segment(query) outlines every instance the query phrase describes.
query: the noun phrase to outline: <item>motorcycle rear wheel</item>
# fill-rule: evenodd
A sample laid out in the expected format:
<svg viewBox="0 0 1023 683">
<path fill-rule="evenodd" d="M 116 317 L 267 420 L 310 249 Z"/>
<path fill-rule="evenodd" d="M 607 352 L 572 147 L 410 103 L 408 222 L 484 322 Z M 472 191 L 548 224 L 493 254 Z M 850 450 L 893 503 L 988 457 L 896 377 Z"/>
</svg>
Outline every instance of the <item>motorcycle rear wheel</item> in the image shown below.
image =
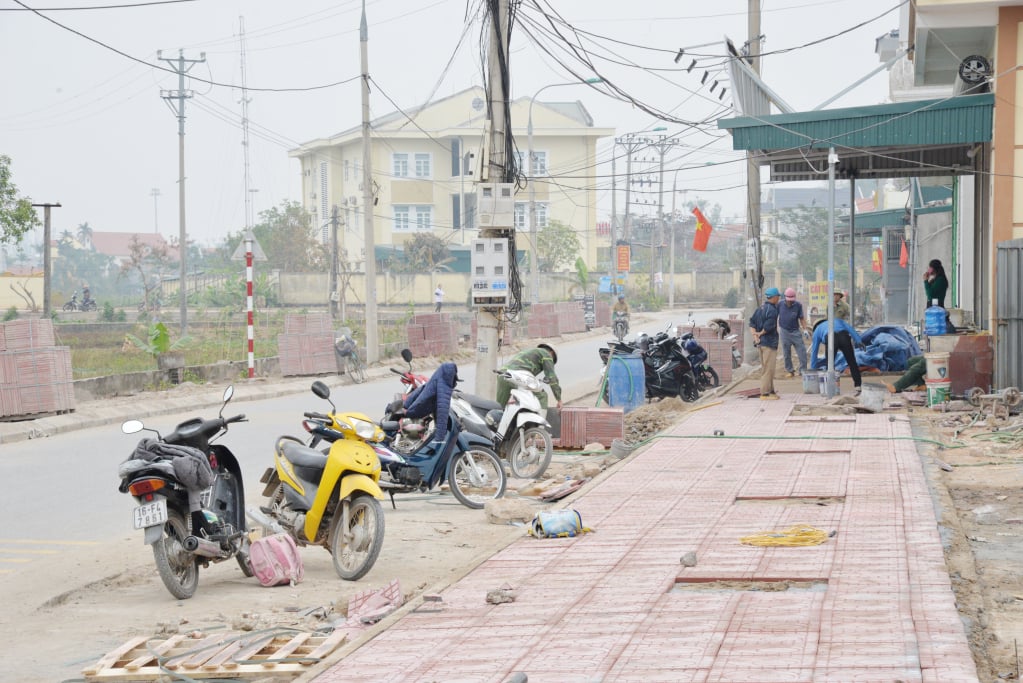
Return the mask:
<svg viewBox="0 0 1023 683">
<path fill-rule="evenodd" d="M 332 555 L 334 568 L 339 577 L 344 580 L 354 581 L 360 579 L 372 568 L 380 553 L 384 538 L 385 522 L 383 508 L 377 499 L 369 493 L 353 493 L 349 506 L 348 524 L 346 529 L 341 524 L 341 510 L 339 506 L 332 523 L 329 549 Z"/>
<path fill-rule="evenodd" d="M 449 462 L 446 477 L 451 491 L 458 501 L 467 507 L 474 509 L 483 509 L 487 500 L 501 499 L 505 492 L 507 482 L 503 466 L 497 454 L 489 448 L 474 445 L 453 457 Z"/>
<path fill-rule="evenodd" d="M 720 386 L 720 381 L 718 375 L 714 369 L 708 366 L 708 367 L 701 368 L 698 378 L 698 383 L 701 388 L 712 388 Z"/>
<path fill-rule="evenodd" d="M 684 375 L 683 374 L 679 388 L 679 398 L 686 402 L 693 402 L 699 399 L 699 392 L 694 377 L 688 373 Z"/>
<path fill-rule="evenodd" d="M 160 576 L 165 586 L 172 595 L 179 599 L 187 599 L 192 597 L 197 590 L 199 573 L 198 560 L 193 554 L 185 550 L 182 542 L 190 533 L 184 519 L 177 510 L 168 509 L 168 520 L 164 526 L 164 536 L 153 544 L 154 560 Z"/>
<path fill-rule="evenodd" d="M 547 430 L 535 427 L 531 427 L 520 432 L 520 438 L 515 440 L 509 459 L 509 466 L 514 477 L 525 479 L 537 479 L 541 477 L 548 467 L 552 457 L 552 439 Z"/>
</svg>

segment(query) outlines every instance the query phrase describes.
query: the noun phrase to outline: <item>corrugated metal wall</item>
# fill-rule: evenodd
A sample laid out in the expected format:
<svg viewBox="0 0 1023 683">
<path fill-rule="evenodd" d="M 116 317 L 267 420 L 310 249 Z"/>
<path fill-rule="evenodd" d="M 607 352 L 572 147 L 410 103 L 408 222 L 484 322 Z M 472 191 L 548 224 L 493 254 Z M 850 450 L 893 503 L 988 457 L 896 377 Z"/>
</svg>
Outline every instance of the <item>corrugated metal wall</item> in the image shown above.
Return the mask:
<svg viewBox="0 0 1023 683">
<path fill-rule="evenodd" d="M 1003 389 L 1009 387 L 1023 388 L 1023 296 L 1023 238 L 999 243 L 997 247 L 996 262 L 997 266 L 996 307 L 997 331 L 995 357 L 995 389 Z"/>
</svg>

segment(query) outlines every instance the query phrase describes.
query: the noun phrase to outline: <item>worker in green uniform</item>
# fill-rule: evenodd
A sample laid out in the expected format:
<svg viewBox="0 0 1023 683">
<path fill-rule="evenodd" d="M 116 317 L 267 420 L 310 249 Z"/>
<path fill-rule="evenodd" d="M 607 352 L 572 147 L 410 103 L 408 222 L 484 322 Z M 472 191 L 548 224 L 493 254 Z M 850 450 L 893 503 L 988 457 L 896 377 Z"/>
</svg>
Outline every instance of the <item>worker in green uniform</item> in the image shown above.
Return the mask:
<svg viewBox="0 0 1023 683">
<path fill-rule="evenodd" d="M 562 409 L 562 391 L 554 367 L 557 362 L 557 354 L 549 344 L 541 343 L 537 347 L 524 350 L 518 353 L 502 367 L 502 370 L 520 370 L 529 372 L 535 376 L 542 372 L 547 383 L 557 402 L 557 409 Z M 504 407 L 507 403 L 514 385 L 498 376 L 496 401 Z M 548 405 L 547 392 L 542 389 L 535 393 L 542 407 L 546 409 Z"/>
</svg>

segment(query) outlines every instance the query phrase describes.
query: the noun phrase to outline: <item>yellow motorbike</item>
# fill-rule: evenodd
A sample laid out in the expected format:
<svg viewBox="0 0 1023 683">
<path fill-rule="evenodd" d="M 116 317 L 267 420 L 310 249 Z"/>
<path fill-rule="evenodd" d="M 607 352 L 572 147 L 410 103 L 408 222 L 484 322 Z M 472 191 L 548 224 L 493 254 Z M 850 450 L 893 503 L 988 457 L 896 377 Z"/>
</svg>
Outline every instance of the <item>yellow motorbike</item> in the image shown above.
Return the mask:
<svg viewBox="0 0 1023 683">
<path fill-rule="evenodd" d="M 379 501 L 383 496 L 379 483 L 382 465 L 370 444 L 385 439 L 384 432 L 367 416 L 358 412 L 338 413 L 331 402 L 332 414 L 304 413 L 312 421 L 330 420 L 332 430 L 343 435 L 322 452 L 308 447 L 295 437 L 283 436 L 276 442 L 273 467 L 268 468 L 260 480 L 265 486 L 263 493 L 268 499 L 264 505 L 246 510 L 250 519 L 276 533 L 287 533 L 300 545 L 320 545 L 332 554 L 335 571 L 343 580 L 358 580 L 369 572 L 378 557 L 383 543 L 385 524 L 382 507 Z M 329 402 L 329 388 L 317 381 L 325 393 Z"/>
</svg>

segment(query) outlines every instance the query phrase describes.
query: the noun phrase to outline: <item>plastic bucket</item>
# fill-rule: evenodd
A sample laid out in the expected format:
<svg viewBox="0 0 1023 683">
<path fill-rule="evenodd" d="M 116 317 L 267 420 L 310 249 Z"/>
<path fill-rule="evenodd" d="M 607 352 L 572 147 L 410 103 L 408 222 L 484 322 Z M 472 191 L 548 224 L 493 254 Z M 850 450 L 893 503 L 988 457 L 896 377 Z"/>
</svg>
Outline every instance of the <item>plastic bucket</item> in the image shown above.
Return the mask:
<svg viewBox="0 0 1023 683">
<path fill-rule="evenodd" d="M 944 403 L 949 400 L 950 394 L 951 380 L 933 380 L 929 378 L 925 378 L 927 398 L 927 405 L 933 407 Z"/>
<path fill-rule="evenodd" d="M 644 404 L 645 400 L 645 373 L 643 357 L 637 354 L 611 354 L 608 360 L 608 402 L 611 407 L 623 407 L 624 414 Z"/>
<path fill-rule="evenodd" d="M 828 371 L 818 372 L 818 379 L 819 393 L 826 396 L 836 395 L 840 395 L 840 383 L 841 377 L 836 373 L 834 381 L 834 387 L 833 394 L 828 389 Z"/>
<path fill-rule="evenodd" d="M 802 376 L 803 392 L 805 394 L 820 394 L 819 377 L 820 373 L 816 371 L 805 371 Z"/>
<path fill-rule="evenodd" d="M 950 380 L 948 369 L 950 353 L 946 352 L 930 352 L 924 354 L 926 362 L 926 380 Z"/>
<path fill-rule="evenodd" d="M 863 383 L 861 387 L 861 393 L 859 399 L 860 404 L 869 411 L 874 412 L 881 412 L 884 407 L 884 401 L 889 392 L 885 386 L 872 383 Z"/>
</svg>

